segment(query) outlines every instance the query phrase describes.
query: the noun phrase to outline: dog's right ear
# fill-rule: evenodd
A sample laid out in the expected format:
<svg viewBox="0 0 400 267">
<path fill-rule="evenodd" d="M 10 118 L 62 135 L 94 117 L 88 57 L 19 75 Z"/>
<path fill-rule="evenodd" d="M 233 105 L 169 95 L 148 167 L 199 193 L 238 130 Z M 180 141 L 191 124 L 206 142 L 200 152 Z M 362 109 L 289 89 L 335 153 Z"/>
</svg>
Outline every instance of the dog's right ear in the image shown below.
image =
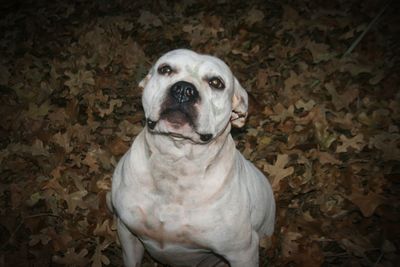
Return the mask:
<svg viewBox="0 0 400 267">
<path fill-rule="evenodd" d="M 146 86 L 152 75 L 152 71 L 150 71 L 145 77 L 145 78 L 140 81 L 139 86 L 139 87 L 142 91 Z"/>
<path fill-rule="evenodd" d="M 248 95 L 246 91 L 240 84 L 236 78 L 234 78 L 234 93 L 232 99 L 232 106 L 231 121 L 232 125 L 238 128 L 243 127 L 244 124 L 248 114 Z"/>
</svg>

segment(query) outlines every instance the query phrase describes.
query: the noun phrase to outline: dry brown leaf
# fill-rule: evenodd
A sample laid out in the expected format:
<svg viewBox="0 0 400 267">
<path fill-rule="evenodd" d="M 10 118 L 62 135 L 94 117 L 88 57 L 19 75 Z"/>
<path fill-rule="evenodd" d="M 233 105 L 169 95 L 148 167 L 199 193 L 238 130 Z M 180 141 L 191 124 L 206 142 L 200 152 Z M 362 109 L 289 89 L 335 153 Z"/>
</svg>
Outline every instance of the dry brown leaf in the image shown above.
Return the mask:
<svg viewBox="0 0 400 267">
<path fill-rule="evenodd" d="M 120 138 L 124 141 L 130 141 L 132 140 L 132 136 L 136 136 L 138 134 L 142 131 L 143 127 L 141 124 L 133 124 L 127 120 L 123 120 L 118 126 L 118 127 L 120 130 L 121 131 L 117 133 Z"/>
<path fill-rule="evenodd" d="M 73 193 L 65 195 L 64 199 L 67 203 L 68 210 L 67 208 L 68 213 L 72 214 L 75 213 L 76 208 L 78 207 L 82 208 L 86 208 L 86 204 L 84 200 L 82 199 L 89 193 L 85 190 L 81 191 L 77 191 Z"/>
<path fill-rule="evenodd" d="M 359 257 L 366 257 L 365 253 L 370 247 L 370 245 L 368 241 L 357 238 L 357 240 L 350 240 L 354 238 L 350 237 L 351 238 L 345 238 L 341 240 L 340 241 L 341 245 L 343 245 L 347 251 L 349 251 L 355 255 Z"/>
<path fill-rule="evenodd" d="M 359 134 L 353 137 L 349 138 L 343 135 L 340 136 L 340 140 L 341 144 L 337 146 L 336 151 L 336 153 L 340 153 L 347 152 L 349 148 L 351 148 L 356 152 L 358 153 L 359 152 L 363 149 L 366 144 L 364 140 L 364 138 L 363 134 Z"/>
<path fill-rule="evenodd" d="M 40 105 L 36 105 L 35 103 L 31 103 L 29 104 L 29 108 L 26 115 L 30 118 L 33 119 L 40 119 L 45 116 L 49 113 L 50 106 L 50 102 L 46 102 Z"/>
<path fill-rule="evenodd" d="M 268 82 L 269 75 L 268 74 L 268 70 L 266 69 L 259 69 L 256 77 L 257 79 L 256 84 L 258 88 L 265 88 L 267 86 Z"/>
<path fill-rule="evenodd" d="M 105 115 L 109 115 L 114 112 L 114 108 L 117 107 L 121 107 L 122 105 L 122 100 L 116 99 L 111 99 L 113 100 L 109 101 L 109 106 L 110 107 L 106 108 L 97 107 L 98 112 L 100 117 L 104 117 Z"/>
<path fill-rule="evenodd" d="M 85 157 L 83 161 L 82 159 L 82 163 L 89 167 L 89 172 L 91 173 L 95 173 L 99 172 L 99 166 L 96 158 L 94 153 L 92 152 L 88 152 Z"/>
<path fill-rule="evenodd" d="M 282 234 L 282 256 L 287 258 L 291 257 L 298 252 L 299 248 L 299 244 L 297 240 L 301 238 L 303 236 L 300 234 L 301 233 L 288 231 Z"/>
<path fill-rule="evenodd" d="M 270 117 L 273 121 L 278 122 L 283 122 L 288 118 L 290 118 L 294 116 L 294 106 L 292 105 L 288 106 L 290 107 L 286 109 L 280 102 L 273 107 L 274 115 L 270 115 Z"/>
<path fill-rule="evenodd" d="M 349 105 L 359 96 L 359 92 L 358 89 L 354 88 L 350 88 L 346 89 L 345 93 L 344 93 L 340 95 L 338 94 L 333 83 L 326 83 L 325 86 L 332 98 L 332 102 L 336 110 L 339 111 L 344 108 L 348 109 Z"/>
<path fill-rule="evenodd" d="M 59 132 L 52 136 L 52 138 L 53 142 L 57 144 L 64 149 L 66 153 L 70 153 L 73 149 L 72 145 L 71 147 L 71 142 L 70 137 L 68 132 L 66 132 L 63 134 L 60 133 L 62 132 Z"/>
<path fill-rule="evenodd" d="M 357 206 L 365 217 L 369 217 L 372 216 L 378 206 L 379 206 L 384 202 L 384 198 L 379 194 L 372 191 L 367 192 L 369 193 L 364 193 L 364 190 L 358 186 L 357 185 L 353 185 L 352 192 L 350 196 L 346 196 L 346 199 L 347 198 Z"/>
<path fill-rule="evenodd" d="M 298 100 L 295 104 L 295 107 L 298 109 L 303 109 L 305 111 L 309 111 L 313 109 L 316 104 L 316 102 L 314 100 L 310 99 L 310 100 L 306 102 L 302 99 Z"/>
<path fill-rule="evenodd" d="M 91 267 L 102 267 L 104 263 L 104 265 L 109 265 L 110 263 L 110 261 L 107 256 L 103 254 L 103 250 L 105 250 L 110 244 L 109 242 L 105 241 L 104 242 L 100 244 L 98 237 L 97 239 L 97 245 L 94 253 L 91 259 L 92 263 Z"/>
<path fill-rule="evenodd" d="M 53 256 L 53 260 L 55 263 L 62 264 L 68 266 L 75 266 L 73 265 L 80 266 L 86 266 L 90 262 L 89 261 L 86 257 L 87 253 L 88 255 L 88 251 L 87 249 L 83 249 L 78 253 L 75 252 L 75 248 L 69 248 L 65 254 L 66 255 L 60 256 L 56 256 L 58 255 Z"/>
<path fill-rule="evenodd" d="M 314 63 L 320 63 L 320 62 L 329 60 L 335 56 L 335 52 L 334 54 L 331 50 L 330 52 L 330 46 L 326 44 L 322 43 L 316 43 L 312 41 L 308 41 L 307 43 L 306 41 L 305 47 L 311 52 L 313 59 Z"/>
<path fill-rule="evenodd" d="M 313 150 L 312 153 L 313 157 L 317 159 L 322 165 L 327 164 L 338 165 L 342 164 L 342 161 L 338 160 L 335 156 L 328 152 Z"/>
<path fill-rule="evenodd" d="M 336 134 L 331 131 L 330 130 L 328 124 L 323 123 L 325 122 L 320 122 L 318 121 L 314 123 L 315 131 L 316 138 L 320 146 L 324 149 L 329 149 L 330 147 L 336 139 Z"/>
<path fill-rule="evenodd" d="M 40 234 L 32 235 L 30 237 L 29 246 L 34 246 L 40 243 L 43 245 L 47 245 L 51 240 L 51 236 L 49 236 L 47 232 L 48 230 L 47 228 L 40 230 Z"/>
<path fill-rule="evenodd" d="M 396 133 L 383 133 L 370 138 L 369 142 L 369 146 L 370 148 L 374 147 L 382 151 L 383 153 L 383 158 L 385 161 L 394 160 L 400 161 L 400 134 Z"/>
<path fill-rule="evenodd" d="M 286 154 L 279 154 L 274 164 L 272 165 L 271 165 L 267 163 L 264 164 L 263 170 L 269 174 L 270 178 L 272 181 L 272 187 L 275 192 L 278 192 L 280 188 L 279 184 L 281 180 L 290 175 L 294 173 L 294 168 L 292 167 L 285 168 L 288 163 L 289 161 L 289 156 Z"/>
<path fill-rule="evenodd" d="M 298 75 L 297 73 L 291 70 L 290 72 L 290 76 L 284 81 L 284 85 L 285 91 L 288 95 L 291 91 L 290 90 L 294 88 L 296 86 L 303 86 L 306 82 L 304 77 L 303 74 Z M 287 96 L 290 97 L 290 95 Z"/>
<path fill-rule="evenodd" d="M 140 17 L 139 15 L 138 22 L 146 29 L 147 29 L 153 26 L 155 27 L 159 27 L 162 26 L 163 23 L 162 22 L 158 16 L 150 12 L 145 10 L 141 10 L 140 13 Z"/>
<path fill-rule="evenodd" d="M 107 219 L 100 224 L 100 223 L 97 224 L 95 230 L 94 228 L 93 234 L 97 236 L 104 237 L 111 241 L 116 237 L 116 232 L 112 230 L 112 221 L 110 222 L 111 221 Z"/>
<path fill-rule="evenodd" d="M 95 85 L 95 82 L 93 74 L 91 71 L 84 70 L 80 70 L 76 73 L 72 73 L 71 71 L 65 71 L 65 75 L 69 77 L 69 78 L 64 84 L 70 89 L 70 93 L 75 96 L 83 92 L 83 87 L 85 84 L 90 85 Z"/>
<path fill-rule="evenodd" d="M 264 13 L 260 10 L 257 9 L 253 7 L 247 14 L 245 19 L 246 23 L 250 26 L 254 25 L 256 23 L 261 22 L 264 18 L 265 17 Z"/>
</svg>

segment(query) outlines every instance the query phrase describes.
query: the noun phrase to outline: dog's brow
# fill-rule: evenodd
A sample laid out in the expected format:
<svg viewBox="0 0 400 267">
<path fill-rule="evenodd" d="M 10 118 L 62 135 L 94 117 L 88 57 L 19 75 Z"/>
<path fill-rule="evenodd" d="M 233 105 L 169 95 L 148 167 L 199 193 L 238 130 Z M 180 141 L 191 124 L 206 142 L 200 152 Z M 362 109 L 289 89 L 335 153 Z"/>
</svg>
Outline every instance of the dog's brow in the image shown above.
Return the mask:
<svg viewBox="0 0 400 267">
<path fill-rule="evenodd" d="M 185 68 L 188 73 L 193 77 L 198 78 L 196 79 L 200 79 L 199 74 L 199 72 L 200 66 L 202 62 L 199 62 L 201 63 L 195 65 L 194 68 L 192 68 L 188 65 L 186 65 L 186 68 Z"/>
</svg>

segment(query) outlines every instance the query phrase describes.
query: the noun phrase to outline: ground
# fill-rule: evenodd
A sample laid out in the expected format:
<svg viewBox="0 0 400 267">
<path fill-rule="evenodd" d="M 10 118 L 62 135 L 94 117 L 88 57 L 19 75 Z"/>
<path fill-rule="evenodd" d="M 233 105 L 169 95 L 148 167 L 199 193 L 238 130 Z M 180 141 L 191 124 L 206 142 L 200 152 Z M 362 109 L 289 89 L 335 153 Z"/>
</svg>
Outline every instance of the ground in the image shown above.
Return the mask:
<svg viewBox="0 0 400 267">
<path fill-rule="evenodd" d="M 400 18 L 396 1 L 309 1 L 305 0 L 281 1 L 125 1 L 121 0 L 99 1 L 3 1 L 0 5 L 0 235 L 0 266 L 122 266 L 121 251 L 117 240 L 112 216 L 106 208 L 105 197 L 115 164 L 143 128 L 143 114 L 138 84 L 154 61 L 165 52 L 175 48 L 188 48 L 220 57 L 228 64 L 251 96 L 250 115 L 245 127 L 232 132 L 239 150 L 267 175 L 273 187 L 277 203 L 276 230 L 271 240 L 265 239 L 261 242 L 261 266 L 395 266 L 399 263 L 400 235 L 400 95 L 399 91 L 400 53 Z M 147 256 L 144 266 L 159 266 Z"/>
</svg>

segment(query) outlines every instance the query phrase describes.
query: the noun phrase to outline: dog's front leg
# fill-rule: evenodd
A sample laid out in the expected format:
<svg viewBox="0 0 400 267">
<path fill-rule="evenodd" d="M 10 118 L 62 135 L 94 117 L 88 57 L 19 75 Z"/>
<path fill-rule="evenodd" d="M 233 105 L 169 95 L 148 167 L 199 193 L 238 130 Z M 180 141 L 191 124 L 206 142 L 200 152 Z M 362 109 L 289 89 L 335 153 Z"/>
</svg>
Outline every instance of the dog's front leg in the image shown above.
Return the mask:
<svg viewBox="0 0 400 267">
<path fill-rule="evenodd" d="M 259 265 L 259 238 L 257 233 L 253 231 L 251 237 L 251 239 L 247 248 L 240 251 L 234 251 L 230 253 L 225 256 L 226 260 L 230 263 L 230 267 L 244 267 L 242 266 L 251 267 L 258 267 Z"/>
<path fill-rule="evenodd" d="M 124 267 L 137 267 L 141 266 L 142 258 L 143 258 L 144 248 L 140 240 L 136 236 L 132 234 L 122 221 L 118 218 L 117 226 L 117 230 L 119 239 L 122 247 L 123 255 Z"/>
</svg>

